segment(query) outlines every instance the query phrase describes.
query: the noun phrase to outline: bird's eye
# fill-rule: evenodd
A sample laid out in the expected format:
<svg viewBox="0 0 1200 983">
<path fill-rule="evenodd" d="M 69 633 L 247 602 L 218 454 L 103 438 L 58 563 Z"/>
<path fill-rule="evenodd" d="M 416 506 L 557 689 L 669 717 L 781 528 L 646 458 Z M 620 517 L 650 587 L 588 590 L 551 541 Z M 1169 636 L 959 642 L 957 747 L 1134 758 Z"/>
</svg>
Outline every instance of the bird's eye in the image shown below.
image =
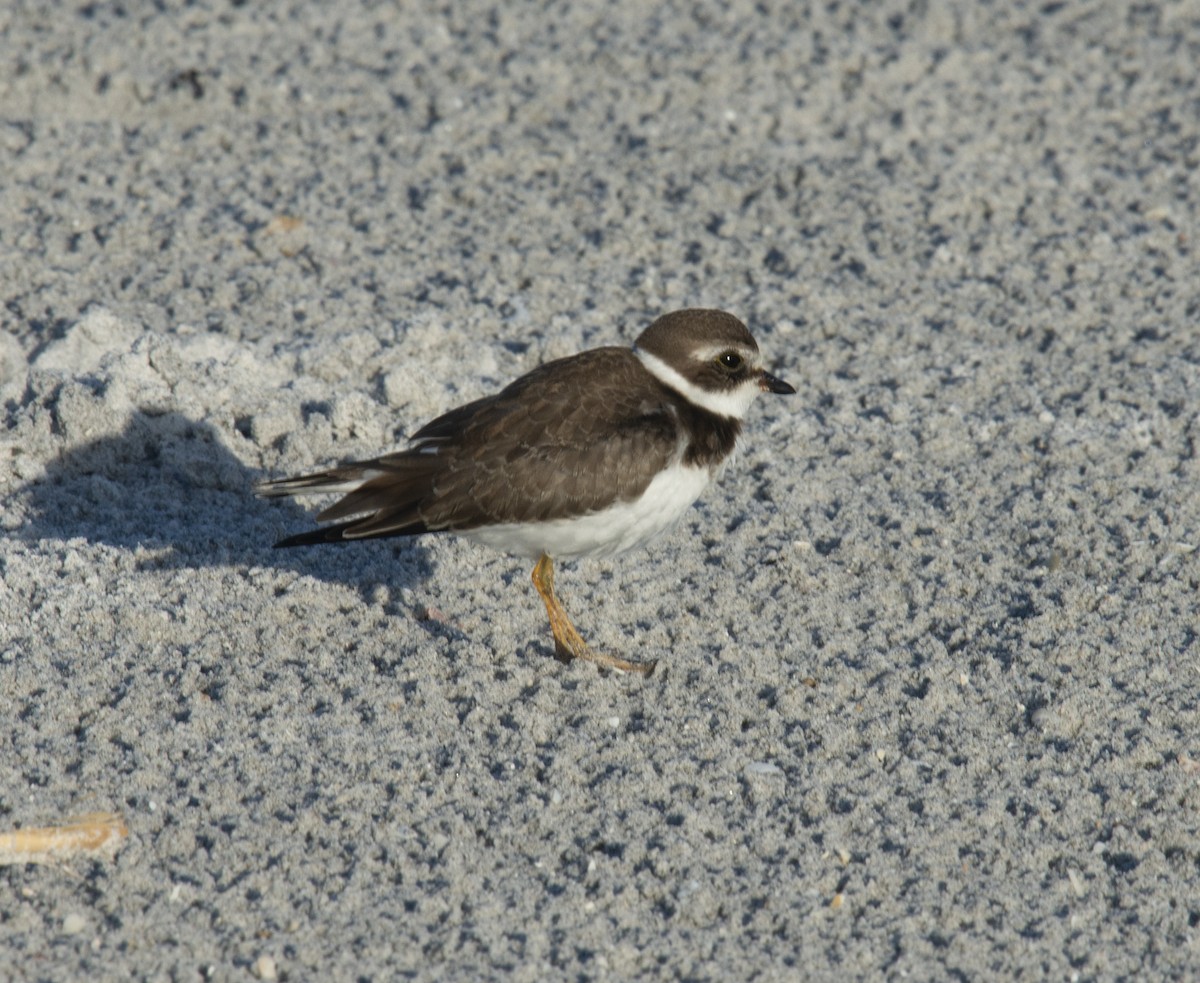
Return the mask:
<svg viewBox="0 0 1200 983">
<path fill-rule="evenodd" d="M 737 353 L 733 351 L 729 351 L 720 355 L 717 360 L 720 366 L 727 371 L 732 372 L 739 370 L 743 365 L 743 358 Z"/>
</svg>

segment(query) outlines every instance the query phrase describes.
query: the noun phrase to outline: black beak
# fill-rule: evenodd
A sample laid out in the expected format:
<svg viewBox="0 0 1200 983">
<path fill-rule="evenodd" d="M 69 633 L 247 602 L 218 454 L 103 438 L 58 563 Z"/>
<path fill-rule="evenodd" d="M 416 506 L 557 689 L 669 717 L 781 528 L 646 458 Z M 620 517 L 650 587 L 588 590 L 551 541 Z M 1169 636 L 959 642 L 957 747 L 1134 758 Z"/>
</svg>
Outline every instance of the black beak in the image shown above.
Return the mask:
<svg viewBox="0 0 1200 983">
<path fill-rule="evenodd" d="M 768 373 L 765 370 L 761 372 L 759 383 L 761 391 L 779 394 L 793 394 L 796 392 L 795 388 L 786 382 Z"/>
</svg>

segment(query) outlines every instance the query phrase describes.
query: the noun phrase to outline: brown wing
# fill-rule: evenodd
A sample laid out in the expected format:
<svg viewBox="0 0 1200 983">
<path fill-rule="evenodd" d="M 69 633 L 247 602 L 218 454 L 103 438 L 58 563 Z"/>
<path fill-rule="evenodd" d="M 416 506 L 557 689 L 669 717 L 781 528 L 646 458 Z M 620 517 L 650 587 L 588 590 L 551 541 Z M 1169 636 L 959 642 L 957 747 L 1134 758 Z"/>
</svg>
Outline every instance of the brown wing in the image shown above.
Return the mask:
<svg viewBox="0 0 1200 983">
<path fill-rule="evenodd" d="M 435 447 L 444 464 L 432 481 L 432 495 L 421 505 L 421 514 L 428 528 L 464 529 L 490 523 L 535 521 L 552 517 L 580 515 L 606 507 L 615 500 L 631 500 L 641 493 L 656 474 L 680 451 L 679 423 L 669 396 L 628 349 L 601 348 L 541 366 L 491 398 L 450 413 L 430 423 L 415 435 L 417 454 Z"/>
<path fill-rule="evenodd" d="M 601 348 L 540 366 L 497 394 L 454 409 L 417 430 L 410 449 L 279 485 L 281 493 L 327 483 L 367 476 L 362 485 L 319 514 L 317 520 L 339 524 L 285 539 L 284 545 L 403 535 L 584 514 L 639 495 L 657 472 L 681 451 L 678 411 L 670 393 L 648 374 L 628 349 Z"/>
</svg>

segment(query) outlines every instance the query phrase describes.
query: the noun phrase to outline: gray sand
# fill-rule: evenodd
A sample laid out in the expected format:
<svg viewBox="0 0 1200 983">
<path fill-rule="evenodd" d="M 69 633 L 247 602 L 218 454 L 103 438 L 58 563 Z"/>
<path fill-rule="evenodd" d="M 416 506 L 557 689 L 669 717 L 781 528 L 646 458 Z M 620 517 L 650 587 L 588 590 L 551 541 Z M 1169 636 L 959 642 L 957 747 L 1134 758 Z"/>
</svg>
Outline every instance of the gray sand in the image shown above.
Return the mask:
<svg viewBox="0 0 1200 983">
<path fill-rule="evenodd" d="M 146 4 L 11 5 L 0 16 L 0 403 L 0 829 L 45 824 L 99 809 L 123 814 L 131 834 L 116 857 L 0 871 L 0 975 L 8 979 L 632 979 L 1190 977 L 1200 972 L 1200 584 L 1198 184 L 1200 23 L 1193 3 L 1112 3 L 901 6 L 731 4 L 641 12 L 642 5 L 243 4 L 154 14 Z M 662 662 L 649 681 L 556 662 L 526 564 L 450 538 L 273 552 L 276 537 L 311 527 L 311 508 L 253 498 L 253 481 L 391 449 L 432 415 L 492 390 L 549 357 L 632 338 L 661 311 L 719 305 L 743 317 L 798 396 L 757 401 L 736 464 L 675 531 L 645 552 L 562 568 L 559 587 L 580 628 L 600 647 Z"/>
</svg>

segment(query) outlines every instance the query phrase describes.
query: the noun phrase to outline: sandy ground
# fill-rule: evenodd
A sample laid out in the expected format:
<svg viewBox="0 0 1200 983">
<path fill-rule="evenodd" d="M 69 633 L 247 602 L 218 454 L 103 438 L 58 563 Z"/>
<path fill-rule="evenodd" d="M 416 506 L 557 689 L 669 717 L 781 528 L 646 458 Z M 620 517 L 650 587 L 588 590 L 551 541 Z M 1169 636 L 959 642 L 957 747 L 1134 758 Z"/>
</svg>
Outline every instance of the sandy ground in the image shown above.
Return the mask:
<svg viewBox="0 0 1200 983">
<path fill-rule="evenodd" d="M 560 4 L 210 4 L 152 13 L 148 4 L 8 4 L 0 14 L 0 502 L 0 828 L 44 826 L 89 812 L 118 812 L 130 831 L 115 854 L 0 870 L 0 963 L 8 980 L 403 979 L 1186 978 L 1200 973 L 1200 583 L 1198 190 L 1200 19 L 1195 3 L 900 6 L 733 3 L 724 5 Z M 737 462 L 678 529 L 648 551 L 560 571 L 566 603 L 596 645 L 662 663 L 649 681 L 557 664 L 525 564 L 453 539 L 272 552 L 274 539 L 312 524 L 305 506 L 256 500 L 253 481 L 390 449 L 429 417 L 562 353 L 631 339 L 659 312 L 718 305 L 743 317 L 798 396 L 756 403 Z"/>
</svg>

